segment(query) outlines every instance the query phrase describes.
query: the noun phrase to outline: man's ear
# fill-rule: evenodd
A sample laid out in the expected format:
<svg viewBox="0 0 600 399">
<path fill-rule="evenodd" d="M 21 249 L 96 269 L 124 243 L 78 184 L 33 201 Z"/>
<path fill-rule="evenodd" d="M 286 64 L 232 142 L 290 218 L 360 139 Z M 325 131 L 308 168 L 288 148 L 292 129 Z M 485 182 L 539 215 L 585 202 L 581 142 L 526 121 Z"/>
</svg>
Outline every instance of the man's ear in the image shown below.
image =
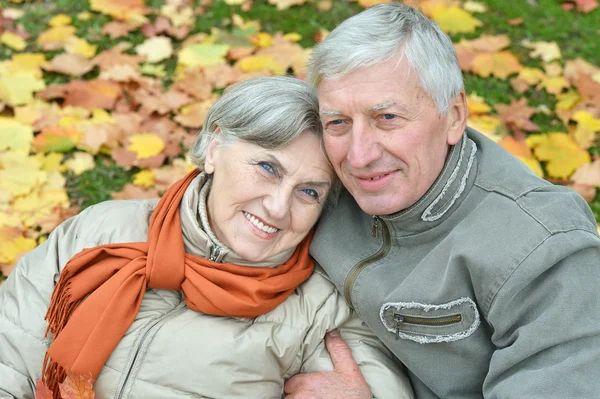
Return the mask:
<svg viewBox="0 0 600 399">
<path fill-rule="evenodd" d="M 458 143 L 462 137 L 466 127 L 468 114 L 468 110 L 466 102 L 466 97 L 464 89 L 461 89 L 460 93 L 455 97 L 448 110 L 447 119 L 448 117 L 448 128 L 447 143 L 450 145 L 454 145 Z"/>
<path fill-rule="evenodd" d="M 215 167 L 215 162 L 216 150 L 220 143 L 220 128 L 217 128 L 213 134 L 209 142 L 204 163 L 204 172 L 210 174 L 214 173 Z"/>
</svg>

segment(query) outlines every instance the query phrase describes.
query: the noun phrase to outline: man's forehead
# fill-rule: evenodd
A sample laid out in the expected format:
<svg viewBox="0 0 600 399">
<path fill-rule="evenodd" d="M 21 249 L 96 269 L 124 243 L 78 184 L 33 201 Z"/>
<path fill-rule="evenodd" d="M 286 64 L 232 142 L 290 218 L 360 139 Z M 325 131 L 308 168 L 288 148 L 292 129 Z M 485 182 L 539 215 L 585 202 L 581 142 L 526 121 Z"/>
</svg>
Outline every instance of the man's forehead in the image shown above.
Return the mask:
<svg viewBox="0 0 600 399">
<path fill-rule="evenodd" d="M 367 102 L 360 104 L 360 108 L 364 111 L 369 112 L 373 112 L 387 109 L 392 108 L 401 112 L 408 112 L 410 109 L 409 105 L 403 103 L 397 100 L 380 100 L 373 102 Z M 320 113 L 321 116 L 337 116 L 342 115 L 343 112 L 340 110 L 335 108 L 335 105 L 328 105 L 326 104 L 321 106 Z"/>
</svg>

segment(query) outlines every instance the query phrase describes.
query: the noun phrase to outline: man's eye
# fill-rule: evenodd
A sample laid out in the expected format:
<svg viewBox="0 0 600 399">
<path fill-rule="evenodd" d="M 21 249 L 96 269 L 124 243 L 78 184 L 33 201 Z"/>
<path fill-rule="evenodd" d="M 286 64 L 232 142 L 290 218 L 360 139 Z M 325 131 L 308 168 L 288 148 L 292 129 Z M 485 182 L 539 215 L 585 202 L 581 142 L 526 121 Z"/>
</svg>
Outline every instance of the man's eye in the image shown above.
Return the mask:
<svg viewBox="0 0 600 399">
<path fill-rule="evenodd" d="M 271 164 L 267 162 L 259 162 L 258 165 L 271 174 L 275 174 L 275 170 Z"/>
<path fill-rule="evenodd" d="M 396 116 L 396 115 L 388 113 L 384 113 L 386 114 L 383 114 L 383 118 L 386 120 L 391 120 L 397 117 Z"/>
<path fill-rule="evenodd" d="M 329 123 L 335 125 L 339 125 L 343 123 L 343 120 L 339 119 L 335 120 L 333 120 Z"/>
</svg>

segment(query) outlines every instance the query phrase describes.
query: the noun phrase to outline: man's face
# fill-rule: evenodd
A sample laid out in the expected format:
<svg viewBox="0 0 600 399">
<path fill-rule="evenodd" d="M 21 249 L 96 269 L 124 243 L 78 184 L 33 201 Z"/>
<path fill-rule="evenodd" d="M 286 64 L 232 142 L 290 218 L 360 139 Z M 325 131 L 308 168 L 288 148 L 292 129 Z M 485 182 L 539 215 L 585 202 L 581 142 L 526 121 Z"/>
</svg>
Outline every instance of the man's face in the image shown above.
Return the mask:
<svg viewBox="0 0 600 399">
<path fill-rule="evenodd" d="M 445 162 L 449 147 L 459 141 L 465 129 L 466 113 L 465 97 L 463 92 L 454 100 L 445 116 L 440 116 L 433 101 L 420 86 L 417 76 L 408 67 L 405 61 L 399 62 L 395 57 L 388 61 L 368 68 L 356 70 L 339 80 L 322 80 L 318 87 L 321 117 L 324 128 L 324 139 L 326 151 L 339 177 L 363 211 L 369 214 L 389 214 L 408 208 L 423 196 L 440 174 Z"/>
</svg>

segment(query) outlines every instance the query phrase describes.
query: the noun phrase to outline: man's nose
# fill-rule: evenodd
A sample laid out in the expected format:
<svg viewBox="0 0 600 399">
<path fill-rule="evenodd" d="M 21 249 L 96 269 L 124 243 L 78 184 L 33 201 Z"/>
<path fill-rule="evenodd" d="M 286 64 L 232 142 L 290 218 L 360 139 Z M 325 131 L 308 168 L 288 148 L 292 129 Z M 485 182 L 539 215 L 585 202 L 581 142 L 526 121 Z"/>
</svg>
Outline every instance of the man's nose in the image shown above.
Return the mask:
<svg viewBox="0 0 600 399">
<path fill-rule="evenodd" d="M 287 187 L 283 187 L 279 186 L 281 187 L 274 188 L 273 192 L 265 196 L 263 200 L 263 204 L 266 210 L 268 215 L 274 220 L 281 220 L 287 217 L 289 213 L 291 205 L 292 189 Z"/>
<path fill-rule="evenodd" d="M 347 155 L 348 161 L 351 167 L 356 169 L 363 168 L 381 157 L 382 151 L 377 131 L 366 121 L 362 122 L 354 123 L 352 127 L 351 145 Z"/>
</svg>

